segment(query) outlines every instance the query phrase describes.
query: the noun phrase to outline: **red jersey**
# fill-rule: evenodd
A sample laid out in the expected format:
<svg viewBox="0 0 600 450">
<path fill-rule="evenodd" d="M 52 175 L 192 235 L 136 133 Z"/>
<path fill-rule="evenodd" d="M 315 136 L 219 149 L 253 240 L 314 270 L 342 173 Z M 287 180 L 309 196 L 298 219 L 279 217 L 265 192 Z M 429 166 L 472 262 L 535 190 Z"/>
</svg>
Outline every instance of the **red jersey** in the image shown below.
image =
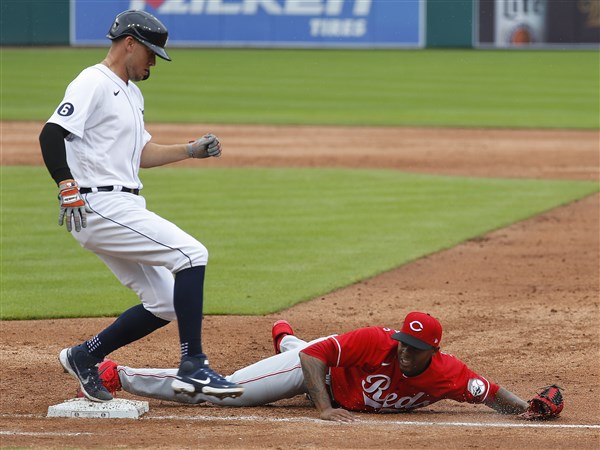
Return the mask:
<svg viewBox="0 0 600 450">
<path fill-rule="evenodd" d="M 333 336 L 306 347 L 302 352 L 322 360 L 330 369 L 330 384 L 333 400 L 346 409 L 355 411 L 376 412 L 401 412 L 429 405 L 444 399 L 451 399 L 459 402 L 480 403 L 494 399 L 499 387 L 469 369 L 463 362 L 451 355 L 441 352 L 435 353 L 429 366 L 423 373 L 413 377 L 408 377 L 403 374 L 399 366 L 397 354 L 399 342 L 390 337 L 398 331 L 387 328 L 377 327 L 370 327 L 356 330 L 345 334 Z"/>
</svg>

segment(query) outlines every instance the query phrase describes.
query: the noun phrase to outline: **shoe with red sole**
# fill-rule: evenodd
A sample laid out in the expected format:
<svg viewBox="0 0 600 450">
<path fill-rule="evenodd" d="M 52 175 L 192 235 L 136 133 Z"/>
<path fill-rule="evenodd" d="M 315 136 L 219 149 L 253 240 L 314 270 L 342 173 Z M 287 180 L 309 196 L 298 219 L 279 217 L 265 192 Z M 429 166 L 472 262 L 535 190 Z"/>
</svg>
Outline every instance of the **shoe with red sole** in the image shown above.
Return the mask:
<svg viewBox="0 0 600 450">
<path fill-rule="evenodd" d="M 272 335 L 275 353 L 280 354 L 281 353 L 280 346 L 281 341 L 285 336 L 290 335 L 294 335 L 293 329 L 288 321 L 284 320 L 278 320 L 273 324 L 272 331 Z"/>
</svg>

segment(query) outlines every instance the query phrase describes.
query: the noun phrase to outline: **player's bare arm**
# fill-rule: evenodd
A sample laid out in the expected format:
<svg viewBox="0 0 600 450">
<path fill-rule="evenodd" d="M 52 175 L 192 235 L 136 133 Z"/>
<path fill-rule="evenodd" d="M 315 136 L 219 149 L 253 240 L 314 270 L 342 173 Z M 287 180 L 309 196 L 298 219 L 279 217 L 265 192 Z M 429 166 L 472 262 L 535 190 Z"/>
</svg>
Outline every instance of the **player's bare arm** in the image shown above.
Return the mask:
<svg viewBox="0 0 600 450">
<path fill-rule="evenodd" d="M 503 387 L 500 387 L 495 396 L 496 397 L 485 404 L 501 414 L 520 414 L 526 411 L 528 407 L 528 403 Z"/>
<path fill-rule="evenodd" d="M 167 145 L 157 144 L 150 141 L 144 147 L 141 156 L 141 162 L 140 166 L 143 168 L 150 168 L 165 165 L 190 158 L 187 153 L 185 144 L 177 144 Z"/>
<path fill-rule="evenodd" d="M 197 158 L 220 157 L 221 153 L 221 144 L 218 138 L 212 134 L 207 134 L 200 138 L 187 144 L 162 145 L 149 141 L 145 146 L 142 152 L 141 159 L 141 168 L 148 168 L 160 166 L 176 162 L 190 158 Z"/>
<path fill-rule="evenodd" d="M 300 360 L 304 377 L 305 384 L 312 401 L 319 412 L 321 419 L 345 422 L 350 422 L 356 420 L 350 412 L 340 408 L 333 408 L 329 395 L 325 381 L 327 367 L 322 361 L 315 357 L 300 353 Z"/>
</svg>

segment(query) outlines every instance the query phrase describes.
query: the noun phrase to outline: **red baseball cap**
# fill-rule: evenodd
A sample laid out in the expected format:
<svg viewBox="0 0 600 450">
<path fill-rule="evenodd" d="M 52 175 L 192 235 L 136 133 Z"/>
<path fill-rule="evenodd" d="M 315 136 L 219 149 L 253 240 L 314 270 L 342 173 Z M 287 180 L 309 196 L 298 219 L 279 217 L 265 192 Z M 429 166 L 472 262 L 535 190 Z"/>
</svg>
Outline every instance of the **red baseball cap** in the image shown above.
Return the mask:
<svg viewBox="0 0 600 450">
<path fill-rule="evenodd" d="M 390 336 L 394 339 L 421 350 L 427 350 L 432 348 L 439 347 L 442 336 L 442 327 L 439 321 L 435 318 L 428 314 L 420 312 L 410 312 L 405 319 L 401 331 Z"/>
</svg>

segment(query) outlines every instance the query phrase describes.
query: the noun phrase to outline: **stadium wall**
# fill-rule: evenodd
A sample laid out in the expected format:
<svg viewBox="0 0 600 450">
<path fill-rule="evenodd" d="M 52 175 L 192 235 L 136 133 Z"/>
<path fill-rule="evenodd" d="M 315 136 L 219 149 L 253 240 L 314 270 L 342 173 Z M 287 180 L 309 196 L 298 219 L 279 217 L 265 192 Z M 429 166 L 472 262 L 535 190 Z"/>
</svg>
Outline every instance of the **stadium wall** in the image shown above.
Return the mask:
<svg viewBox="0 0 600 450">
<path fill-rule="evenodd" d="M 373 48 L 557 48 L 597 48 L 600 41 L 600 0 L 406 0 L 394 2 L 383 0 L 215 0 L 211 2 L 186 0 L 112 0 L 108 2 L 92 2 L 84 0 L 1 0 L 0 5 L 0 44 L 4 46 L 42 46 L 46 45 L 107 46 L 105 36 L 107 25 L 117 13 L 126 9 L 145 9 L 159 17 L 171 30 L 170 47 L 202 47 Z"/>
</svg>

